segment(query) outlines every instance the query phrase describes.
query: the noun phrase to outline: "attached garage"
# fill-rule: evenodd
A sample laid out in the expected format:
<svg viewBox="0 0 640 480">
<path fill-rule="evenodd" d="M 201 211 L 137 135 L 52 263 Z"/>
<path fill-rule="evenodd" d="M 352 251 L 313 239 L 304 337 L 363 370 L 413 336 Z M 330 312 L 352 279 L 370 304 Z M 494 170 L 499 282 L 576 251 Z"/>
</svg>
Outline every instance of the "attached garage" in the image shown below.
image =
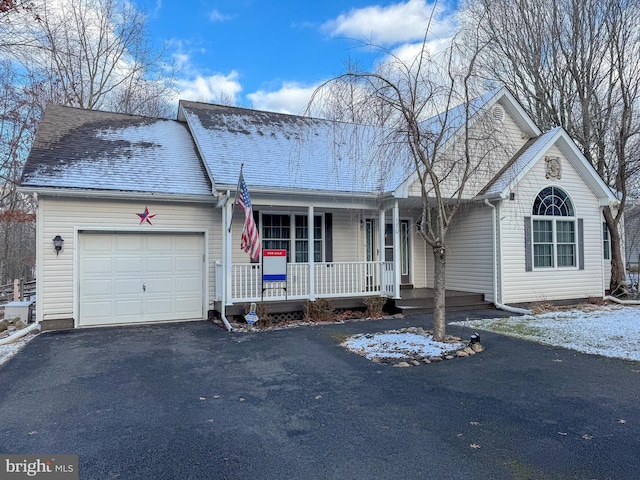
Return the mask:
<svg viewBox="0 0 640 480">
<path fill-rule="evenodd" d="M 146 233 L 83 231 L 78 233 L 78 326 L 91 326 L 136 323 L 145 323 L 206 318 L 204 302 L 205 280 L 205 241 L 203 233 Z"/>
</svg>

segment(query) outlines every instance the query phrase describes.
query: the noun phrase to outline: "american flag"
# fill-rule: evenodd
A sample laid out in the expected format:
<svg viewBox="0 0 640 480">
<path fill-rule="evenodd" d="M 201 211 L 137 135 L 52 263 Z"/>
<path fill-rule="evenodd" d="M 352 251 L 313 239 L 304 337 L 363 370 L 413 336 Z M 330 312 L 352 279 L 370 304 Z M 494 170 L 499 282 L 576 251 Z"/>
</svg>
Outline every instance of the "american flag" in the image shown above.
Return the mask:
<svg viewBox="0 0 640 480">
<path fill-rule="evenodd" d="M 241 237 L 241 249 L 250 254 L 251 259 L 255 261 L 259 260 L 261 251 L 261 247 L 258 230 L 253 215 L 252 206 L 248 190 L 241 171 L 238 183 L 239 187 L 237 203 L 243 208 L 245 215 L 245 221 Z"/>
</svg>

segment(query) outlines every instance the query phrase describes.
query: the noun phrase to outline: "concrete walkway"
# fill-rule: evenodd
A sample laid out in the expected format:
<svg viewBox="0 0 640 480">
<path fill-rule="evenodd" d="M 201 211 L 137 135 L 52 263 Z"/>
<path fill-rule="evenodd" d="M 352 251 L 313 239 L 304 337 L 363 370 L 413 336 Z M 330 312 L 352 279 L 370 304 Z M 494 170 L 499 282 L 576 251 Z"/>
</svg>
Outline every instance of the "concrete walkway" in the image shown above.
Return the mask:
<svg viewBox="0 0 640 480">
<path fill-rule="evenodd" d="M 640 363 L 591 356 L 480 332 L 487 351 L 473 357 L 406 369 L 377 365 L 337 346 L 347 335 L 415 325 L 430 327 L 430 315 L 402 319 L 360 322 L 249 334 L 229 333 L 208 322 L 43 333 L 0 369 L 0 453 L 79 454 L 81 479 L 606 479 L 640 479 Z M 484 311 L 450 315 L 453 320 L 498 314 Z M 460 334 L 460 327 L 450 327 L 450 333 Z"/>
</svg>

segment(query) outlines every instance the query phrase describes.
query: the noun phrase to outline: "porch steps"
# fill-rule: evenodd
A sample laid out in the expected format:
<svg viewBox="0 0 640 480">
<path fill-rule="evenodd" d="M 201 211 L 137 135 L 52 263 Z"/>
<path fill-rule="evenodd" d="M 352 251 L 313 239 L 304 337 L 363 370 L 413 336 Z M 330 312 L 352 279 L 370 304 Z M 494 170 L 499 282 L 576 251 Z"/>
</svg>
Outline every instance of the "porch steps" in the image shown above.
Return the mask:
<svg viewBox="0 0 640 480">
<path fill-rule="evenodd" d="M 491 307 L 491 303 L 484 301 L 484 294 L 456 292 L 454 295 L 447 292 L 445 303 L 445 307 L 447 311 L 459 311 L 483 309 L 487 309 Z M 434 301 L 432 296 L 428 297 L 414 298 L 402 298 L 395 301 L 395 308 L 397 312 L 405 315 L 428 314 L 432 314 L 434 310 Z"/>
</svg>

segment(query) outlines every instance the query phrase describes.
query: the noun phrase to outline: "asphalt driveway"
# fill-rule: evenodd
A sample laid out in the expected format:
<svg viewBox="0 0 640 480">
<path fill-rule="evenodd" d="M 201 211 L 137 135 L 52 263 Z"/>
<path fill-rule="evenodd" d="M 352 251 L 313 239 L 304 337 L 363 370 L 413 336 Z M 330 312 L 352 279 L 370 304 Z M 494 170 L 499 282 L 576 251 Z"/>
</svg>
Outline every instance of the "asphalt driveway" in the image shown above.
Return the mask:
<svg viewBox="0 0 640 480">
<path fill-rule="evenodd" d="M 635 479 L 640 477 L 640 363 L 604 358 L 483 333 L 486 351 L 473 357 L 410 368 L 382 367 L 337 346 L 350 333 L 375 332 L 412 325 L 430 327 L 429 315 L 403 319 L 301 328 L 255 334 L 229 333 L 208 322 L 42 333 L 0 369 L 0 453 L 79 454 L 81 479 Z M 459 333 L 460 327 L 450 327 L 450 333 Z"/>
</svg>

